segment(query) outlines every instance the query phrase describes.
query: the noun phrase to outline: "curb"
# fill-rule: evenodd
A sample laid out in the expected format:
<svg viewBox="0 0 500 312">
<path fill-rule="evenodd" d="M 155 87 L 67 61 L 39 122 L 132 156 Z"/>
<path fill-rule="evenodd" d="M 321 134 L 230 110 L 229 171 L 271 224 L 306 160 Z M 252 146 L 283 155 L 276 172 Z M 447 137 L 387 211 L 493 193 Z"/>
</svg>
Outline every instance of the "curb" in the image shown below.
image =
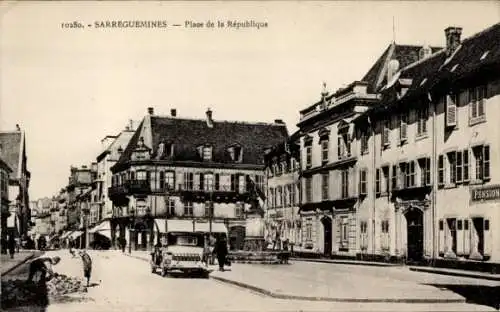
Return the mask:
<svg viewBox="0 0 500 312">
<path fill-rule="evenodd" d="M 309 262 L 315 262 L 319 263 L 336 264 L 357 265 L 366 266 L 387 267 L 399 267 L 404 265 L 396 264 L 385 263 L 369 262 L 351 262 L 339 260 L 335 260 L 319 259 L 296 258 L 295 258 L 291 258 L 289 259 L 294 261 Z"/>
<path fill-rule="evenodd" d="M 344 298 L 322 297 L 314 297 L 280 294 L 258 287 L 224 278 L 217 276 L 210 275 L 210 278 L 225 283 L 230 284 L 254 291 L 261 294 L 277 299 L 297 300 L 308 301 L 338 302 L 353 303 L 397 303 L 420 304 L 428 304 L 451 303 L 466 303 L 466 298 L 456 299 L 429 299 L 407 298 L 396 299 L 390 298 Z"/>
<path fill-rule="evenodd" d="M 495 276 L 479 275 L 471 273 L 461 272 L 457 272 L 443 271 L 424 268 L 409 267 L 409 271 L 420 272 L 436 274 L 453 276 L 460 277 L 464 277 L 471 278 L 488 280 L 495 281 L 500 281 L 500 276 Z"/>
<path fill-rule="evenodd" d="M 0 274 L 3 276 L 4 276 L 8 274 L 14 270 L 15 269 L 24 264 L 35 257 L 35 253 L 32 253 L 31 255 L 27 257 L 23 260 L 18 263 Z"/>
</svg>

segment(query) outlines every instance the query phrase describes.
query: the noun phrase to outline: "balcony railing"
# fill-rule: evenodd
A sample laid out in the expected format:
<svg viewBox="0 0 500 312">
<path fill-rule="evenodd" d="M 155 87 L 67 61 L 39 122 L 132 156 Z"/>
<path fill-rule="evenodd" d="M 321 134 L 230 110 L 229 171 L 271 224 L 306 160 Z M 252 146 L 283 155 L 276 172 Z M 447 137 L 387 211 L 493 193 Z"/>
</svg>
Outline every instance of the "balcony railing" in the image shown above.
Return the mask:
<svg viewBox="0 0 500 312">
<path fill-rule="evenodd" d="M 211 185 L 189 184 L 178 184 L 178 190 L 183 191 L 204 192 L 208 192 L 221 193 L 228 192 L 238 193 L 242 194 L 247 192 L 246 188 L 239 187 L 239 185 L 234 186 L 228 185 L 218 185 L 218 187 L 215 187 L 215 185 Z"/>
</svg>

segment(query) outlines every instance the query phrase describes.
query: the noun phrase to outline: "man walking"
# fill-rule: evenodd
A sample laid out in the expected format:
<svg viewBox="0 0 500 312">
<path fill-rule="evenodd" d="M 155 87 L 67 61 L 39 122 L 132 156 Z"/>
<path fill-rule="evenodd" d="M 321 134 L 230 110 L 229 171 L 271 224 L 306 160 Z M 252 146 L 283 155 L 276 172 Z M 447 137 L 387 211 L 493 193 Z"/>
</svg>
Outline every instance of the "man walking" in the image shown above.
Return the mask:
<svg viewBox="0 0 500 312">
<path fill-rule="evenodd" d="M 217 256 L 217 258 L 219 266 L 219 271 L 224 271 L 224 266 L 226 262 L 226 257 L 228 252 L 227 247 L 227 245 L 225 239 L 218 237 L 215 244 L 214 252 Z"/>
<path fill-rule="evenodd" d="M 14 255 L 16 247 L 16 242 L 13 234 L 10 234 L 8 240 L 8 246 L 9 252 L 11 259 L 14 258 Z"/>
<path fill-rule="evenodd" d="M 83 264 L 84 278 L 86 278 L 87 282 L 87 287 L 89 287 L 90 277 L 91 279 L 92 264 L 92 260 L 90 256 L 86 251 L 83 250 L 79 252 L 79 254 L 82 259 Z"/>
</svg>

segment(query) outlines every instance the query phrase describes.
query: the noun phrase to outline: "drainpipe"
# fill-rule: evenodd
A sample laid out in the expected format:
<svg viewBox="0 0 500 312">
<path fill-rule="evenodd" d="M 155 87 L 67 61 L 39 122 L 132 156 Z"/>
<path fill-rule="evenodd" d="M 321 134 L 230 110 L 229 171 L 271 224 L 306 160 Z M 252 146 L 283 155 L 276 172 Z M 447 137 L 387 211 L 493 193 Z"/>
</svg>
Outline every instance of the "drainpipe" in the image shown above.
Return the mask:
<svg viewBox="0 0 500 312">
<path fill-rule="evenodd" d="M 429 102 L 433 108 L 432 110 L 433 114 L 432 119 L 433 130 L 432 137 L 432 161 L 431 161 L 433 177 L 432 180 L 433 184 L 432 189 L 432 200 L 431 204 L 432 220 L 432 264 L 434 264 L 434 262 L 437 258 L 436 241 L 436 220 L 437 214 L 436 209 L 437 187 L 437 137 L 436 132 L 437 134 L 436 115 L 437 105 L 433 104 L 433 102 L 430 93 L 428 93 Z"/>
<path fill-rule="evenodd" d="M 372 252 L 373 256 L 375 256 L 376 250 L 375 246 L 376 238 L 375 240 L 376 232 L 376 222 L 375 224 L 376 210 L 375 206 L 376 204 L 376 196 L 375 192 L 376 178 L 376 155 L 375 132 L 375 127 L 373 123 L 372 124 L 370 119 L 370 130 L 371 130 L 373 134 L 372 139 L 373 137 L 372 144 L 372 150 L 373 154 L 372 159 L 372 181 L 373 185 L 372 190 L 373 188 L 372 195 L 372 203 L 373 207 L 372 216 Z"/>
</svg>

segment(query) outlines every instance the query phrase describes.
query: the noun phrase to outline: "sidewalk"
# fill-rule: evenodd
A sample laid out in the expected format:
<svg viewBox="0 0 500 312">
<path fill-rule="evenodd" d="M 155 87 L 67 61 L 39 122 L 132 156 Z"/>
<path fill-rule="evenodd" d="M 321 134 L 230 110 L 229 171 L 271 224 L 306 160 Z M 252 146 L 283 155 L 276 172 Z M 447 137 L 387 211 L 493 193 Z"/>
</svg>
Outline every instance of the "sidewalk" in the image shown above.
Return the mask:
<svg viewBox="0 0 500 312">
<path fill-rule="evenodd" d="M 415 283 L 395 280 L 388 281 L 384 278 L 367 277 L 360 275 L 349 275 L 345 278 L 327 279 L 320 276 L 309 276 L 293 270 L 273 270 L 272 267 L 259 265 L 245 265 L 235 264 L 230 271 L 221 272 L 215 271 L 211 273 L 210 278 L 254 291 L 274 298 L 316 301 L 383 303 L 461 303 L 465 302 L 465 298 L 453 292 Z"/>
<path fill-rule="evenodd" d="M 439 274 L 453 276 L 474 278 L 488 280 L 496 281 L 500 281 L 500 274 L 494 274 L 481 272 L 461 270 L 457 269 L 442 268 L 436 267 L 430 267 L 410 266 L 409 268 L 411 271 L 420 272 Z"/>
<path fill-rule="evenodd" d="M 13 259 L 11 259 L 9 254 L 0 254 L 1 270 L 1 275 L 3 276 L 7 274 L 24 263 L 33 258 L 37 255 L 36 251 L 28 250 L 20 250 L 19 253 L 15 253 Z"/>
<path fill-rule="evenodd" d="M 401 264 L 391 263 L 377 262 L 371 261 L 351 260 L 329 259 L 313 258 L 309 258 L 291 257 L 290 260 L 297 261 L 313 262 L 324 263 L 341 264 L 358 265 L 375 266 L 382 267 L 386 267 L 401 266 Z"/>
</svg>

